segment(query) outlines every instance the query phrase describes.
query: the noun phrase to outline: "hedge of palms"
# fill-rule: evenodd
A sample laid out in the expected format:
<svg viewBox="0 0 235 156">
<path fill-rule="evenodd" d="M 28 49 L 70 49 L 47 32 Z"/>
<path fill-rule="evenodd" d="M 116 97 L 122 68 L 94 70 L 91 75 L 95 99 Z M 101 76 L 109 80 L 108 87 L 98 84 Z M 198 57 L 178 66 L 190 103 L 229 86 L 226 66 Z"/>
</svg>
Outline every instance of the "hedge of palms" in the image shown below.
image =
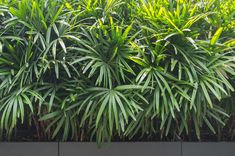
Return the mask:
<svg viewBox="0 0 235 156">
<path fill-rule="evenodd" d="M 113 138 L 128 139 L 159 135 L 160 137 L 171 136 L 172 140 L 183 135 L 195 135 L 200 139 L 202 129 L 206 127 L 213 133 L 218 133 L 218 127 L 224 127 L 228 118 L 234 113 L 232 103 L 228 102 L 224 104 L 223 99 L 232 100 L 231 95 L 234 90 L 233 82 L 235 55 L 234 51 L 235 39 L 235 1 L 230 0 L 87 0 L 0 0 L 0 122 L 1 134 L 10 138 L 20 125 L 36 126 L 38 134 L 50 139 L 69 140 L 95 140 L 99 142 L 115 140 Z"/>
</svg>

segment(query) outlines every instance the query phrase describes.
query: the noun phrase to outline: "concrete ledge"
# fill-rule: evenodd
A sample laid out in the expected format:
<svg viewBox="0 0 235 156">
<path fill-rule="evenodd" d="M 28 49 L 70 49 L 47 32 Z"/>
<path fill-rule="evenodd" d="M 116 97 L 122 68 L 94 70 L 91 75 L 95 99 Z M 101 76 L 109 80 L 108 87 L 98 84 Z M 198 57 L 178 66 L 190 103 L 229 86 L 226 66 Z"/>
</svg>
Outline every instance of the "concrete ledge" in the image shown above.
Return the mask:
<svg viewBox="0 0 235 156">
<path fill-rule="evenodd" d="M 229 143 L 229 142 L 218 142 L 198 143 L 184 143 L 183 141 L 182 146 L 182 156 L 235 156 L 235 143 L 233 142 Z"/>
<path fill-rule="evenodd" d="M 1 142 L 0 145 L 0 156 L 58 156 L 58 143 L 48 143 L 44 142 L 26 143 L 22 142 L 17 143 L 5 142 Z"/>
<path fill-rule="evenodd" d="M 104 145 L 100 148 L 97 147 L 96 143 L 60 143 L 60 156 L 180 156 L 181 154 L 181 143 L 163 143 L 165 142 L 153 143 L 149 142 L 149 143 L 140 142 L 134 143 L 128 143 L 122 142 L 124 143 L 112 143 Z"/>
<path fill-rule="evenodd" d="M 90 143 L 68 142 L 62 142 L 60 143 L 52 142 L 0 142 L 0 156 L 235 156 L 235 142 L 208 142 L 204 143 L 170 142 L 124 142 L 104 144 L 101 148 L 98 148 L 96 143 Z"/>
</svg>

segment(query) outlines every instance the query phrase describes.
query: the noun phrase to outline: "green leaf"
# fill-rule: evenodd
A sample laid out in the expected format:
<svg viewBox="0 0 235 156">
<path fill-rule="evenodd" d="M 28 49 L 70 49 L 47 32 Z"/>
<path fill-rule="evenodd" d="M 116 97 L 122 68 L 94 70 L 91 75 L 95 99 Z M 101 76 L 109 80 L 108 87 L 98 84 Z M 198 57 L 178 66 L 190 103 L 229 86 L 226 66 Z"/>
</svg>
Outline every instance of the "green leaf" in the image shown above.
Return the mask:
<svg viewBox="0 0 235 156">
<path fill-rule="evenodd" d="M 200 85 L 201 87 L 205 97 L 210 107 L 213 108 L 213 105 L 210 97 L 205 85 L 203 82 L 200 82 Z"/>
<path fill-rule="evenodd" d="M 96 120 L 96 126 L 97 128 L 100 121 L 102 115 L 105 115 L 103 114 L 105 107 L 106 109 L 106 107 L 108 103 L 109 98 L 110 98 L 108 94 L 103 101 L 99 109 L 98 114 Z"/>
<path fill-rule="evenodd" d="M 211 45 L 214 46 L 218 40 L 221 35 L 223 31 L 223 27 L 220 27 L 220 29 L 219 27 L 213 36 L 210 42 Z"/>
<path fill-rule="evenodd" d="M 52 119 L 57 116 L 61 114 L 61 111 L 54 111 L 56 112 L 52 112 L 50 113 L 45 115 L 38 120 L 40 121 L 45 121 L 51 119 Z"/>
<path fill-rule="evenodd" d="M 140 85 L 120 85 L 116 87 L 115 86 L 115 90 L 119 90 L 120 91 L 125 90 L 129 90 L 138 89 L 136 90 L 141 89 L 144 87 Z"/>
<path fill-rule="evenodd" d="M 129 58 L 129 59 L 140 65 L 144 67 L 148 67 L 148 64 L 144 61 L 145 60 L 138 57 L 133 57 L 135 56 Z"/>
<path fill-rule="evenodd" d="M 203 116 L 203 118 L 205 122 L 210 129 L 214 134 L 216 134 L 215 130 L 207 118 Z"/>
</svg>

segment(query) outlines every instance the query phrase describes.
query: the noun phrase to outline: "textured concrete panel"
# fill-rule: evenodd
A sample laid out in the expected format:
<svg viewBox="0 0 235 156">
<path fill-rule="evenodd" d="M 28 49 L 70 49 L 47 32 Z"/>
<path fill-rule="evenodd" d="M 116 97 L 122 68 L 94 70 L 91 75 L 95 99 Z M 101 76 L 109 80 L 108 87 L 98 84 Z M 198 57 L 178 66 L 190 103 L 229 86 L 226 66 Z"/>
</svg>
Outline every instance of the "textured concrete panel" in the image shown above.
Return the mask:
<svg viewBox="0 0 235 156">
<path fill-rule="evenodd" d="M 182 146 L 182 156 L 235 156 L 235 143 L 230 143 L 220 142 L 216 143 L 216 142 L 214 143 L 183 143 Z"/>
<path fill-rule="evenodd" d="M 142 142 L 132 143 L 128 143 L 122 142 L 124 143 L 112 143 L 103 145 L 101 148 L 98 148 L 96 143 L 60 143 L 60 156 L 180 156 L 181 152 L 181 144 L 179 143 L 161 143 L 163 142 L 155 143 L 146 143 Z"/>
<path fill-rule="evenodd" d="M 0 144 L 0 156 L 58 156 L 58 143 L 46 143 L 42 142 L 38 143 L 34 142 L 36 143 L 14 143 L 8 142 L 10 143 L 2 142 Z"/>
</svg>

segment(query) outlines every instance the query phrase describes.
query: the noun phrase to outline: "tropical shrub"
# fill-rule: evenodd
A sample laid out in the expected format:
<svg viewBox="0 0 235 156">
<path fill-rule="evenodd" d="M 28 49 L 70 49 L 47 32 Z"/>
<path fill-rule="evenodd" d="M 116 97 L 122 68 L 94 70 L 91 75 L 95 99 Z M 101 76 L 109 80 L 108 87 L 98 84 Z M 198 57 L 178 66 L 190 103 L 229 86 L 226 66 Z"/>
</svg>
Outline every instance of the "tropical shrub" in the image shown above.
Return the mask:
<svg viewBox="0 0 235 156">
<path fill-rule="evenodd" d="M 234 64 L 234 36 L 235 2 L 231 0 L 181 0 L 175 1 L 167 0 L 30 0 L 0 0 L 0 7 L 0 117 L 0 127 L 3 138 L 13 136 L 22 125 L 29 127 L 35 127 L 37 132 L 37 139 L 41 138 L 63 140 L 95 140 L 99 142 L 118 140 L 149 138 L 185 139 L 191 135 L 196 135 L 197 139 L 201 140 L 201 131 L 208 129 L 213 133 L 219 132 L 234 113 L 233 104 L 228 102 L 234 90 L 233 86 Z"/>
</svg>

